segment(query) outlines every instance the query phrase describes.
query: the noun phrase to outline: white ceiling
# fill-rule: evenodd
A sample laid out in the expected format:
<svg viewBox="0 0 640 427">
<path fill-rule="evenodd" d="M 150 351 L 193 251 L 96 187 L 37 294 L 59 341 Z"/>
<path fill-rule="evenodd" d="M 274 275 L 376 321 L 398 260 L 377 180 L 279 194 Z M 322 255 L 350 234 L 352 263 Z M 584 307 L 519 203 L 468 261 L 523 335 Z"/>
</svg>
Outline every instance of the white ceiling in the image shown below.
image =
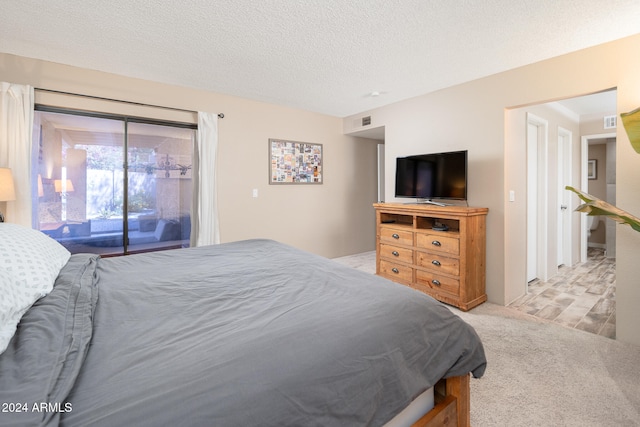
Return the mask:
<svg viewBox="0 0 640 427">
<path fill-rule="evenodd" d="M 616 89 L 582 96 L 558 101 L 558 103 L 577 114 L 579 116 L 587 116 L 601 114 L 605 113 L 610 114 L 616 112 L 617 93 Z"/>
<path fill-rule="evenodd" d="M 0 3 L 0 52 L 13 54 L 155 81 L 222 93 L 342 117 L 427 93 L 450 86 L 613 40 L 640 33 L 640 0 L 488 0 L 466 1 L 404 0 L 235 0 L 212 1 L 208 0 L 82 0 L 5 0 Z"/>
</svg>

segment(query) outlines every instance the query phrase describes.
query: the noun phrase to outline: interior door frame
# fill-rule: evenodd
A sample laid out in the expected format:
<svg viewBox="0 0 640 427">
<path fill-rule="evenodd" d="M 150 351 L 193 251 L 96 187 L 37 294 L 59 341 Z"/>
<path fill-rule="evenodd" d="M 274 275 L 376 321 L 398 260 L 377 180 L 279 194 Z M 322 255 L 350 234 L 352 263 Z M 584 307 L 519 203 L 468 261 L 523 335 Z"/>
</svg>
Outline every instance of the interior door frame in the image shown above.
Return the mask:
<svg viewBox="0 0 640 427">
<path fill-rule="evenodd" d="M 612 138 L 617 138 L 616 131 L 607 133 L 584 135 L 581 138 L 581 171 L 580 190 L 588 193 L 588 149 L 590 140 L 594 140 Z M 588 236 L 588 230 L 587 215 L 580 215 L 580 262 L 587 262 Z"/>
</svg>

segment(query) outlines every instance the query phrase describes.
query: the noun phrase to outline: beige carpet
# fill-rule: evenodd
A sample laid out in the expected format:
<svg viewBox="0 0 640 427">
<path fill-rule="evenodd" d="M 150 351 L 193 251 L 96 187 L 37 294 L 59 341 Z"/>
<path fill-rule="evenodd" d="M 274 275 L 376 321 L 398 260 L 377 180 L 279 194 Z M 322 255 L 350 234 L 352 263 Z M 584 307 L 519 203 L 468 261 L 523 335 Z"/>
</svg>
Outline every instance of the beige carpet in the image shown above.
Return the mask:
<svg viewBox="0 0 640 427">
<path fill-rule="evenodd" d="M 473 326 L 482 339 L 489 365 L 484 376 L 471 381 L 471 420 L 473 426 L 640 426 L 640 348 L 586 332 L 568 328 L 497 305 L 486 303 L 466 313 L 453 309 L 458 315 Z"/>
<path fill-rule="evenodd" d="M 497 426 L 513 427 L 520 426 L 592 426 L 596 427 L 615 426 L 640 426 L 640 347 L 566 327 L 501 306 L 485 303 L 466 313 L 451 307 L 454 312 L 474 327 L 483 341 L 488 362 L 486 373 L 481 379 L 471 379 L 471 422 L 474 427 Z M 371 253 L 360 256 L 339 258 L 335 260 L 367 272 L 375 272 L 375 252 L 371 263 Z"/>
</svg>

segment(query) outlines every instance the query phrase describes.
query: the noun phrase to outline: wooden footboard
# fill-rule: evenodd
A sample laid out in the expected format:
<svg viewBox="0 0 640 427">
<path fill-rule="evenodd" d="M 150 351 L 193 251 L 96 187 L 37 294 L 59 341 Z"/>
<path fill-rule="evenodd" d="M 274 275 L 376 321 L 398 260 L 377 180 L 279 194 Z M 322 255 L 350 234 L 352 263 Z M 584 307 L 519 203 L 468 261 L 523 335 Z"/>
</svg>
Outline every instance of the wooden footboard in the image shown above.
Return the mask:
<svg viewBox="0 0 640 427">
<path fill-rule="evenodd" d="M 466 375 L 440 380 L 434 388 L 434 392 L 435 404 L 434 408 L 418 420 L 412 427 L 426 427 L 445 426 L 470 427 L 470 374 Z"/>
</svg>

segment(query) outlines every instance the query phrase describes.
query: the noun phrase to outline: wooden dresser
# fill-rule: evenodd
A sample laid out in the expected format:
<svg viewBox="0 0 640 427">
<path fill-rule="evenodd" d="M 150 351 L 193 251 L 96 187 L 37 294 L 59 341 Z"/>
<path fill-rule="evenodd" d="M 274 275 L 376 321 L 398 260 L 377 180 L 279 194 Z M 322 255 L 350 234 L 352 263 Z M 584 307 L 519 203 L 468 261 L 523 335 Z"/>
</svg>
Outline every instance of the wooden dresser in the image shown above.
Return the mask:
<svg viewBox="0 0 640 427">
<path fill-rule="evenodd" d="M 376 203 L 376 270 L 377 274 L 426 293 L 441 301 L 466 311 L 486 301 L 485 281 L 486 273 L 486 216 L 489 209 L 458 206 L 439 206 L 423 204 L 408 204 Z"/>
</svg>

